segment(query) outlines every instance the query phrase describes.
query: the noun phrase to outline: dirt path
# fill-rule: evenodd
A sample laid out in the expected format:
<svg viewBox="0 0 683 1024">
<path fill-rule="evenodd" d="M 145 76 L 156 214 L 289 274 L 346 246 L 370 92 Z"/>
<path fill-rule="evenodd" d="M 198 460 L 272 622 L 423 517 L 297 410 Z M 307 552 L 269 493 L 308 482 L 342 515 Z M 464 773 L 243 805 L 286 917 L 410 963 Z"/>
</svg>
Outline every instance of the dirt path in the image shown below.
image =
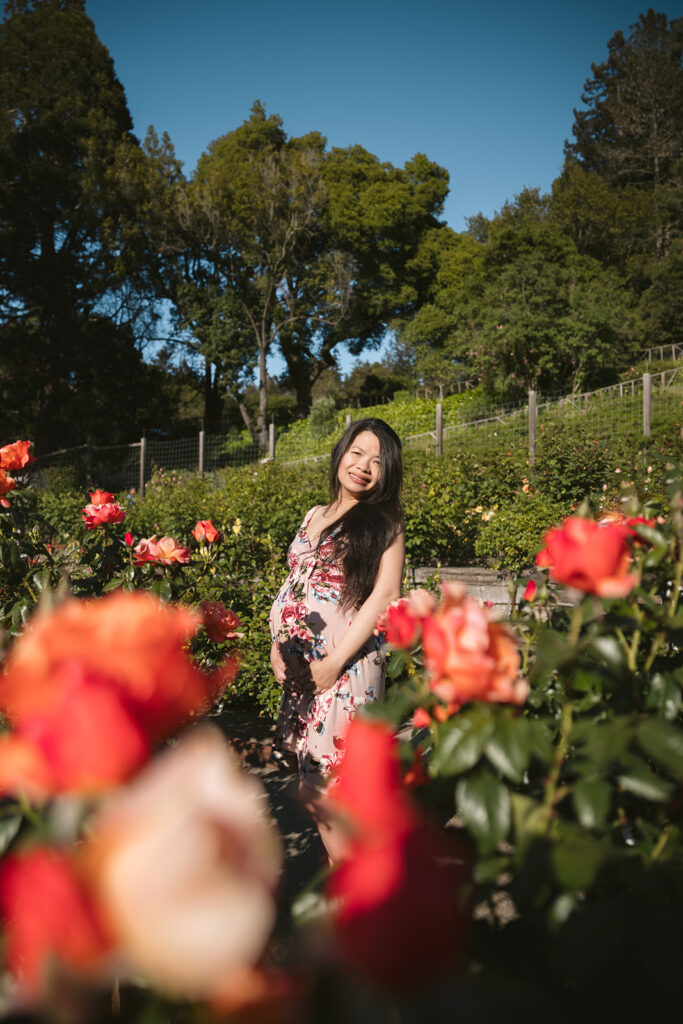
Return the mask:
<svg viewBox="0 0 683 1024">
<path fill-rule="evenodd" d="M 244 768 L 259 778 L 264 787 L 271 815 L 282 837 L 284 849 L 283 873 L 279 893 L 279 915 L 277 931 L 288 932 L 291 927 L 291 906 L 293 901 L 318 874 L 326 859 L 318 833 L 310 817 L 300 804 L 297 795 L 297 775 L 283 773 L 268 761 L 272 746 L 274 723 L 265 716 L 260 716 L 254 708 L 226 707 L 221 715 L 212 719 L 230 742 Z"/>
</svg>

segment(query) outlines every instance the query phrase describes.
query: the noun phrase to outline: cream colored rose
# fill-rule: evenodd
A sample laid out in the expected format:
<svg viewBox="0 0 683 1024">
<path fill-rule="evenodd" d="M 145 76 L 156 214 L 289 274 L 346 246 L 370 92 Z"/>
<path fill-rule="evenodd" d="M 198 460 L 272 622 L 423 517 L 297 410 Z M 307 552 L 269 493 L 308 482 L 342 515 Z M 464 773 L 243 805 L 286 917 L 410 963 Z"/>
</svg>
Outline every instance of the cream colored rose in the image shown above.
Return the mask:
<svg viewBox="0 0 683 1024">
<path fill-rule="evenodd" d="M 202 998 L 210 995 L 234 972 L 258 961 L 273 926 L 275 914 L 274 893 L 281 865 L 281 846 L 275 830 L 266 815 L 265 796 L 259 784 L 238 768 L 221 733 L 212 728 L 201 726 L 182 739 L 176 747 L 158 757 L 134 781 L 105 804 L 94 822 L 90 858 L 92 881 L 108 924 L 119 943 L 125 969 L 147 979 L 153 986 L 175 997 Z"/>
</svg>

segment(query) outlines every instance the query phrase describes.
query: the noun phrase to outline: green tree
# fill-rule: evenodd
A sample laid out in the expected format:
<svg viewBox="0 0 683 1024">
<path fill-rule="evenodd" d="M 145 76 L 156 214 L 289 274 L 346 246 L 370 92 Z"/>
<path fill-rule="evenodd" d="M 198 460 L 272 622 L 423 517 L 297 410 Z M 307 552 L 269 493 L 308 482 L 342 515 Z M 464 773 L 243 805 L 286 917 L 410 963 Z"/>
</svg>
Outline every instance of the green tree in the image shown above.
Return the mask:
<svg viewBox="0 0 683 1024">
<path fill-rule="evenodd" d="M 0 385 L 4 408 L 15 410 L 12 427 L 30 432 L 40 450 L 103 430 L 97 403 L 82 400 L 92 382 L 111 374 L 110 396 L 118 388 L 123 405 L 106 431 L 111 438 L 133 402 L 129 379 L 141 371 L 140 360 L 127 320 L 123 267 L 115 236 L 123 213 L 107 173 L 123 138 L 134 144 L 124 92 L 114 73 L 112 62 L 85 12 L 83 0 L 9 0 L 0 29 L 0 339 Z"/>
<path fill-rule="evenodd" d="M 594 171 L 612 187 L 621 188 L 631 185 L 650 194 L 655 222 L 653 248 L 659 258 L 667 254 L 678 226 L 671 218 L 672 191 L 677 190 L 675 169 L 683 154 L 683 17 L 668 22 L 666 15 L 650 9 L 632 27 L 628 38 L 619 30 L 608 43 L 609 57 L 600 65 L 592 64 L 593 76 L 586 82 L 582 100 L 586 109 L 574 111 L 573 142 L 566 142 L 566 153 L 588 171 Z"/>
</svg>

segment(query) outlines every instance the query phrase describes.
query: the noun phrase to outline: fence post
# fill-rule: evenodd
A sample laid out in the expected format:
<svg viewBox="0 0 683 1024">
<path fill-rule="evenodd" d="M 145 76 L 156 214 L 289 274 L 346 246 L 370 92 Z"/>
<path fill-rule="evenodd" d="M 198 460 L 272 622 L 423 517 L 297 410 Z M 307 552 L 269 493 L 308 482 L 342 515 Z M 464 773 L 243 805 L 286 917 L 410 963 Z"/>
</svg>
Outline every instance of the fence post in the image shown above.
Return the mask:
<svg viewBox="0 0 683 1024">
<path fill-rule="evenodd" d="M 349 412 L 346 416 L 345 420 L 345 424 L 346 428 L 350 427 L 352 422 L 352 416 Z"/>
<path fill-rule="evenodd" d="M 645 437 L 650 436 L 651 430 L 651 374 L 645 373 L 643 376 L 643 433 Z"/>
<path fill-rule="evenodd" d="M 199 430 L 198 449 L 198 471 L 200 476 L 203 477 L 205 470 L 205 433 L 204 429 Z"/>
<path fill-rule="evenodd" d="M 138 491 L 140 499 L 144 498 L 145 490 L 145 477 L 146 455 L 146 437 L 142 436 L 140 440 L 140 450 L 139 473 L 139 486 Z"/>
<path fill-rule="evenodd" d="M 435 453 L 438 458 L 443 455 L 443 407 L 442 402 L 437 402 L 436 407 L 436 438 Z"/>
<path fill-rule="evenodd" d="M 535 462 L 537 434 L 537 402 L 536 404 L 537 395 L 536 391 L 528 391 L 528 398 L 529 437 L 529 463 L 532 468 Z"/>
<path fill-rule="evenodd" d="M 268 453 L 268 457 L 271 461 L 275 459 L 276 438 L 275 427 L 275 422 L 271 421 L 269 425 Z"/>
</svg>

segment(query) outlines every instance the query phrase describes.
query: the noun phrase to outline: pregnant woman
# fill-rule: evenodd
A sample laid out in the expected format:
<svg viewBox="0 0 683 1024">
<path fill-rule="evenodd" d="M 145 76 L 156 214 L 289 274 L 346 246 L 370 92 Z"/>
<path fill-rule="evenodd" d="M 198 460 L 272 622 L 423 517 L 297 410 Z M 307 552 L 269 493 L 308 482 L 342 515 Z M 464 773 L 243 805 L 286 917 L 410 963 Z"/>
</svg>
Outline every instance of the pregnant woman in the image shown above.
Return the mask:
<svg viewBox="0 0 683 1024">
<path fill-rule="evenodd" d="M 383 696 L 385 667 L 382 639 L 374 634 L 376 619 L 400 594 L 404 556 L 404 530 L 399 496 L 402 478 L 401 445 L 396 433 L 382 420 L 370 417 L 353 423 L 332 450 L 330 472 L 330 503 L 310 508 L 288 552 L 290 573 L 273 603 L 270 619 L 272 639 L 271 660 L 275 677 L 284 689 L 273 758 L 282 766 L 298 767 L 301 795 L 313 815 L 331 861 L 338 860 L 344 853 L 344 836 L 325 813 L 325 792 L 331 773 L 342 757 L 347 726 L 358 707 Z"/>
</svg>

